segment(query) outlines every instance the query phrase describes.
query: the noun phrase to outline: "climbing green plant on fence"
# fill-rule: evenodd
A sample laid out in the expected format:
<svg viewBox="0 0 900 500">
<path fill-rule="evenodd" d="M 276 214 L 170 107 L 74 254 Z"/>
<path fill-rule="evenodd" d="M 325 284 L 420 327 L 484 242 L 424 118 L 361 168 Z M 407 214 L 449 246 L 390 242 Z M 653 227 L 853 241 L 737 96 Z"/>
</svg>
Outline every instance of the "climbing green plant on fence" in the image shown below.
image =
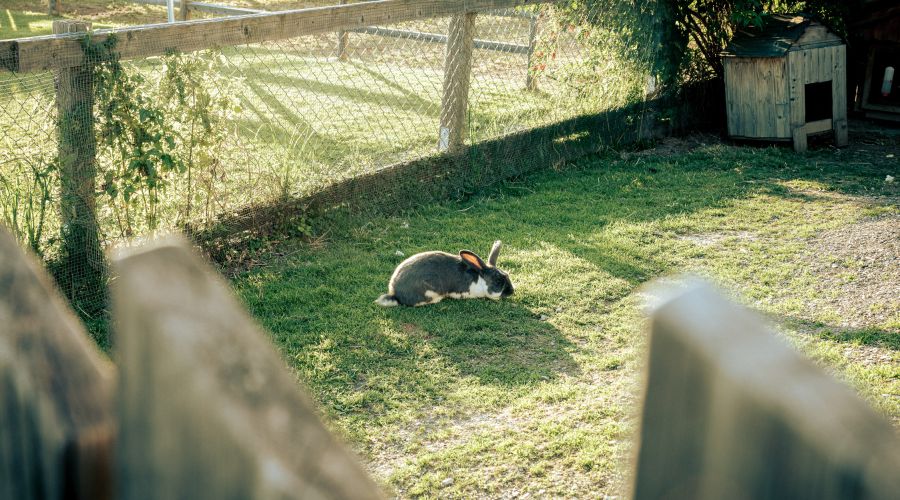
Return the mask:
<svg viewBox="0 0 900 500">
<path fill-rule="evenodd" d="M 191 222 L 199 212 L 210 218 L 217 185 L 227 175 L 222 156 L 228 135 L 228 120 L 240 107 L 232 96 L 219 59 L 207 51 L 189 54 L 170 54 L 141 66 L 123 66 L 115 56 L 111 44 L 97 52 L 102 62 L 95 69 L 95 98 L 100 182 L 103 204 L 111 211 L 119 238 L 159 229 L 162 220 Z"/>
<path fill-rule="evenodd" d="M 177 217 L 180 222 L 192 222 L 200 212 L 204 220 L 210 220 L 214 215 L 213 201 L 216 197 L 218 183 L 228 175 L 227 166 L 223 153 L 227 148 L 229 138 L 236 136 L 227 124 L 240 110 L 240 101 L 234 97 L 225 71 L 226 61 L 217 54 L 206 51 L 192 54 L 171 54 L 162 59 L 161 77 L 149 91 L 158 99 L 175 136 L 175 155 L 178 165 L 184 167 L 178 172 L 183 178 L 179 197 L 183 199 Z"/>
<path fill-rule="evenodd" d="M 19 164 L 0 172 L 0 209 L 3 215 L 2 220 L 6 227 L 11 230 L 18 240 L 23 242 L 37 255 L 43 258 L 47 245 L 56 242 L 56 237 L 45 237 L 51 230 L 51 220 L 59 184 L 59 170 L 55 159 L 39 154 L 30 154 L 25 158 L 19 158 Z"/>
<path fill-rule="evenodd" d="M 184 163 L 174 155 L 176 135 L 159 102 L 146 89 L 148 80 L 140 71 L 126 71 L 120 63 L 113 42 L 90 48 L 87 52 L 91 55 L 98 54 L 101 63 L 95 65 L 94 80 L 97 137 L 100 162 L 101 191 L 107 196 L 121 235 L 127 237 L 135 234 L 135 218 L 141 215 L 148 229 L 156 229 L 159 221 L 158 210 L 161 192 L 166 188 L 168 174 L 185 170 Z"/>
</svg>

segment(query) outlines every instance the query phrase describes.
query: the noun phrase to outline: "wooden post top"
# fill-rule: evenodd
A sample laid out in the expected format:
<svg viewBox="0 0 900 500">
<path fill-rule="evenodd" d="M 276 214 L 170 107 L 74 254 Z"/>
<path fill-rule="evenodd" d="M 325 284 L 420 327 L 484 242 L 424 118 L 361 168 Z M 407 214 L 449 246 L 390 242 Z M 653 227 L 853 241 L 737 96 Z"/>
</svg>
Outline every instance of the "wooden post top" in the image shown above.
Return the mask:
<svg viewBox="0 0 900 500">
<path fill-rule="evenodd" d="M 52 23 L 52 29 L 54 34 L 60 34 L 82 32 L 90 31 L 92 27 L 92 22 L 88 21 L 72 20 L 54 20 Z"/>
</svg>

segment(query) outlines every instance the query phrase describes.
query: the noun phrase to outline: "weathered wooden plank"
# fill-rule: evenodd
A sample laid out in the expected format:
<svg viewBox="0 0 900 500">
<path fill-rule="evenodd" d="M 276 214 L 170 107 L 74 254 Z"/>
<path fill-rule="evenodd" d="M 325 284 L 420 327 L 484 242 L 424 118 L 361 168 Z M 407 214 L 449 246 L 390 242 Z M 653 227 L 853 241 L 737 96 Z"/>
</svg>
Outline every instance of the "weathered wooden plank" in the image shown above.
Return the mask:
<svg viewBox="0 0 900 500">
<path fill-rule="evenodd" d="M 751 59 L 744 59 L 744 73 L 743 77 L 745 93 L 744 96 L 744 122 L 748 137 L 759 137 L 756 132 L 759 128 L 759 96 L 757 90 L 757 65 L 755 60 Z"/>
<path fill-rule="evenodd" d="M 744 104 L 746 97 L 744 89 L 744 69 L 746 66 L 745 60 L 736 60 L 733 68 L 735 77 L 734 94 L 734 106 L 736 114 L 735 124 L 736 130 L 736 135 L 747 136 L 745 125 L 746 108 Z"/>
<path fill-rule="evenodd" d="M 807 137 L 804 131 L 804 126 L 806 121 L 805 104 L 805 78 L 806 72 L 804 51 L 789 51 L 788 56 L 790 115 L 790 130 L 794 145 L 794 149 L 799 152 L 807 151 Z"/>
<path fill-rule="evenodd" d="M 804 130 L 807 135 L 812 134 L 823 132 L 827 131 L 832 130 L 832 119 L 823 119 L 815 121 L 807 122 L 805 125 Z"/>
<path fill-rule="evenodd" d="M 0 40 L 0 71 L 4 70 L 9 71 L 14 71 L 18 65 L 16 45 L 13 41 L 7 40 Z"/>
<path fill-rule="evenodd" d="M 735 72 L 735 58 L 726 56 L 723 60 L 723 65 L 725 88 L 726 111 L 727 131 L 730 136 L 738 136 L 737 127 L 738 112 L 735 105 L 736 98 L 735 93 L 735 88 L 737 80 L 737 76 Z"/>
<path fill-rule="evenodd" d="M 780 138 L 791 138 L 790 129 L 790 103 L 788 97 L 788 88 L 789 84 L 785 58 L 778 58 L 773 65 L 773 87 L 775 111 L 775 137 Z"/>
<path fill-rule="evenodd" d="M 113 367 L 97 350 L 36 259 L 23 253 L 16 240 L 0 226 L 0 348 L 0 498 L 17 499 L 49 499 L 54 498 L 111 499 L 110 461 L 114 431 L 112 412 Z"/>
<path fill-rule="evenodd" d="M 744 131 L 748 137 L 756 137 L 757 107 L 756 84 L 755 86 L 756 74 L 756 68 L 754 62 L 748 59 L 744 59 L 742 66 L 742 76 L 741 78 L 743 91 L 742 106 L 742 119 Z"/>
<path fill-rule="evenodd" d="M 819 82 L 826 82 L 832 80 L 834 71 L 833 56 L 834 52 L 832 47 L 826 47 L 817 50 L 820 54 L 819 61 L 819 70 L 817 80 Z"/>
<path fill-rule="evenodd" d="M 229 17 L 221 19 L 208 19 L 108 30 L 97 30 L 92 33 L 92 39 L 96 44 L 115 36 L 117 50 L 122 60 L 166 54 L 173 51 L 183 52 L 260 42 L 402 22 L 538 3 L 547 3 L 555 0 L 380 0 L 367 2 Z M 16 51 L 16 71 L 23 73 L 83 65 L 84 57 L 81 45 L 83 35 L 33 37 L 14 40 Z"/>
<path fill-rule="evenodd" d="M 773 80 L 773 72 L 772 67 L 775 63 L 776 59 L 770 58 L 761 58 L 756 61 L 757 69 L 756 93 L 757 97 L 756 108 L 759 118 L 756 125 L 756 136 L 762 138 L 772 137 L 776 136 L 775 125 L 774 91 Z"/>
<path fill-rule="evenodd" d="M 534 54 L 538 39 L 538 25 L 539 17 L 535 15 L 529 15 L 529 33 L 527 49 L 526 78 L 525 89 L 532 91 L 537 90 L 537 72 L 533 71 L 533 64 Z"/>
<path fill-rule="evenodd" d="M 225 282 L 180 239 L 171 238 L 118 257 L 114 263 L 119 278 L 113 283 L 113 300 L 117 339 L 116 352 L 121 371 L 118 399 L 120 417 L 117 479 L 118 499 L 319 498 L 365 499 L 382 497 L 377 488 L 346 450 L 337 443 L 318 419 L 310 399 L 303 394 L 266 337 L 248 316 Z"/>
<path fill-rule="evenodd" d="M 834 500 L 849 498 L 892 499 L 900 489 L 900 444 L 889 423 L 871 411 L 858 396 L 796 353 L 788 344 L 766 329 L 757 316 L 729 302 L 706 285 L 652 293 L 663 300 L 651 317 L 649 349 L 633 494 L 633 499 L 684 498 L 703 500 L 734 498 L 776 498 Z"/>
<path fill-rule="evenodd" d="M 468 98 L 470 83 L 475 25 L 475 13 L 456 15 L 451 19 L 445 57 L 443 89 L 439 133 L 438 150 L 456 150 L 464 145 L 467 131 L 467 124 Z"/>
<path fill-rule="evenodd" d="M 754 59 L 748 68 L 747 83 L 749 89 L 752 97 L 750 104 L 750 113 L 752 120 L 752 132 L 755 137 L 761 137 L 760 133 L 762 129 L 762 122 L 765 118 L 765 110 L 761 109 L 762 103 L 764 99 L 764 95 L 763 73 L 759 63 L 762 61 Z"/>
<path fill-rule="evenodd" d="M 190 13 L 189 8 L 191 2 L 187 1 L 188 0 L 184 0 L 179 3 L 179 17 L 181 21 L 187 21 L 190 17 Z"/>
<path fill-rule="evenodd" d="M 818 66 L 819 62 L 818 60 L 819 50 L 810 49 L 801 51 L 804 57 L 805 77 L 804 84 L 815 83 L 818 75 Z"/>
<path fill-rule="evenodd" d="M 339 60 L 344 61 L 348 60 L 347 48 L 349 43 L 349 33 L 345 30 L 341 30 L 337 32 L 338 44 L 336 52 L 336 55 Z M 347 4 L 349 0 L 340 0 L 340 5 Z"/>
<path fill-rule="evenodd" d="M 90 301 L 91 314 L 98 313 L 103 306 L 102 299 L 105 292 L 106 266 L 101 244 L 96 208 L 96 142 L 93 111 L 94 97 L 92 67 L 72 67 L 59 70 L 56 76 L 56 101 L 58 109 L 58 153 L 60 188 L 60 210 L 64 228 L 60 237 L 64 249 L 62 267 L 73 271 L 64 290 L 71 299 L 77 295 Z M 55 33 L 87 32 L 90 28 L 90 23 L 66 20 L 55 20 L 52 25 Z"/>
<path fill-rule="evenodd" d="M 849 141 L 848 133 L 847 110 L 847 97 L 846 48 L 845 44 L 834 48 L 832 59 L 833 64 L 832 103 L 832 110 L 833 124 L 835 136 L 835 142 L 838 147 L 843 147 L 848 145 Z"/>
</svg>

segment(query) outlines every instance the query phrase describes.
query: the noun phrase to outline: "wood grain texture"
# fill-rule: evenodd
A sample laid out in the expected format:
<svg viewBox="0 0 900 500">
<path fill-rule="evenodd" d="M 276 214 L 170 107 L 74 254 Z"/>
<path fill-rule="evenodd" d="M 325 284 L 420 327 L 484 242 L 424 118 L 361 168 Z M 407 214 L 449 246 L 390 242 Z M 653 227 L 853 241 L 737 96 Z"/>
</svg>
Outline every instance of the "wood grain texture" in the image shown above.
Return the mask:
<svg viewBox="0 0 900 500">
<path fill-rule="evenodd" d="M 475 13 L 457 15 L 451 18 L 445 55 L 444 76 L 439 135 L 438 149 L 455 151 L 464 145 L 467 129 L 468 96 L 469 92 L 474 44 Z"/>
<path fill-rule="evenodd" d="M 529 32 L 527 49 L 526 78 L 525 89 L 531 91 L 537 90 L 538 74 L 532 69 L 535 49 L 538 39 L 538 25 L 539 17 L 532 15 L 529 18 Z"/>
<path fill-rule="evenodd" d="M 736 82 L 737 77 L 735 68 L 737 63 L 735 58 L 726 56 L 723 60 L 723 70 L 725 86 L 725 97 L 727 130 L 729 135 L 733 137 L 738 135 L 737 128 L 739 117 L 738 108 L 736 105 L 737 96 L 735 92 Z"/>
<path fill-rule="evenodd" d="M 63 247 L 63 269 L 68 269 L 71 276 L 64 290 L 70 299 L 80 296 L 95 297 L 92 313 L 98 313 L 105 292 L 106 266 L 102 249 L 96 207 L 97 178 L 96 157 L 96 141 L 93 110 L 94 105 L 93 68 L 82 66 L 60 69 L 56 75 L 56 101 L 58 112 L 58 149 L 60 192 L 60 211 L 64 230 L 61 238 Z M 57 19 L 53 24 L 54 33 L 82 33 L 90 30 L 91 23 Z"/>
<path fill-rule="evenodd" d="M 828 131 L 832 130 L 832 119 L 823 119 L 818 121 L 807 122 L 804 127 L 804 131 L 807 135 L 819 133 Z"/>
<path fill-rule="evenodd" d="M 741 60 L 735 65 L 736 75 L 736 102 L 738 115 L 737 124 L 738 135 L 745 136 L 750 132 L 747 129 L 748 121 L 743 117 L 747 116 L 749 108 L 749 96 L 747 92 L 746 79 L 746 70 L 747 66 L 746 61 Z"/>
<path fill-rule="evenodd" d="M 349 42 L 349 35 L 346 30 L 341 30 L 337 32 L 338 44 L 336 52 L 338 60 L 344 61 L 348 60 L 347 49 Z M 340 4 L 343 5 L 348 3 L 348 0 L 340 0 Z"/>
<path fill-rule="evenodd" d="M 848 145 L 849 141 L 847 111 L 847 97 L 846 46 L 841 45 L 833 48 L 832 62 L 833 66 L 833 82 L 832 86 L 833 98 L 832 107 L 833 125 L 835 137 L 835 142 L 838 147 L 844 147 Z"/>
<path fill-rule="evenodd" d="M 122 368 L 118 399 L 121 422 L 118 449 L 118 497 L 122 499 L 316 498 L 371 499 L 382 497 L 377 488 L 346 450 L 336 442 L 319 420 L 313 406 L 260 329 L 249 318 L 227 284 L 180 239 L 169 239 L 117 258 L 114 264 L 120 278 L 113 285 L 114 314 L 117 319 L 117 361 Z"/>
<path fill-rule="evenodd" d="M 98 44 L 113 36 L 117 39 L 116 48 L 122 60 L 161 55 L 171 52 L 187 52 L 297 37 L 377 25 L 387 25 L 416 20 L 540 3 L 548 3 L 554 0 L 381 0 L 367 2 L 267 13 L 252 14 L 219 19 L 207 19 L 110 30 L 97 30 L 92 33 L 92 40 Z M 14 70 L 22 73 L 83 65 L 85 61 L 81 45 L 82 35 L 34 37 L 14 40 Z"/>
<path fill-rule="evenodd" d="M 183 0 L 179 2 L 179 18 L 181 21 L 185 21 L 189 20 L 190 16 L 190 10 L 189 12 L 191 2 L 187 0 Z"/>
<path fill-rule="evenodd" d="M 769 58 L 761 59 L 754 61 L 757 67 L 757 76 L 756 87 L 757 91 L 756 110 L 759 116 L 755 130 L 757 137 L 774 137 L 776 134 L 775 104 L 774 93 L 775 92 L 773 79 L 774 75 L 773 67 L 778 59 Z"/>
<path fill-rule="evenodd" d="M 648 361 L 633 489 L 635 500 L 667 498 L 717 499 L 734 498 L 769 498 L 831 500 L 851 498 L 893 499 L 900 489 L 900 444 L 889 423 L 871 410 L 856 394 L 802 357 L 767 328 L 754 314 L 729 302 L 705 284 L 683 289 L 652 294 L 671 296 L 652 314 Z"/>
<path fill-rule="evenodd" d="M 784 58 L 779 58 L 773 66 L 773 83 L 775 114 L 775 137 L 782 139 L 791 139 L 790 126 L 790 102 L 788 98 L 789 90 L 789 76 L 787 72 L 787 60 Z"/>
<path fill-rule="evenodd" d="M 113 367 L 97 350 L 36 259 L 23 253 L 15 239 L 0 226 L 0 337 L 0 499 L 111 499 L 111 454 L 114 429 L 112 418 Z"/>
<path fill-rule="evenodd" d="M 790 125 L 791 136 L 793 140 L 795 151 L 802 152 L 807 150 L 807 138 L 803 128 L 806 122 L 805 101 L 805 90 L 806 60 L 804 56 L 805 51 L 789 51 L 787 58 L 787 64 L 789 76 Z"/>
</svg>

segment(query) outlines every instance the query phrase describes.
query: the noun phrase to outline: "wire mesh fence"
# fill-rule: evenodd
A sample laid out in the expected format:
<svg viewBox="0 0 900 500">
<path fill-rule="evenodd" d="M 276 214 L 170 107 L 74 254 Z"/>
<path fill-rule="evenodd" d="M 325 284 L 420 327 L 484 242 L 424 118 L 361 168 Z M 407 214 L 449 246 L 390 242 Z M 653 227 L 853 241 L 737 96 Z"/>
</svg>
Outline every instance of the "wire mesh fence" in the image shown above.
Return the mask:
<svg viewBox="0 0 900 500">
<path fill-rule="evenodd" d="M 88 316 L 101 314 L 105 306 L 103 249 L 120 242 L 179 227 L 201 240 L 270 225 L 311 207 L 351 203 L 355 208 L 405 206 L 482 185 L 630 138 L 639 138 L 661 123 L 648 106 L 647 95 L 653 90 L 652 65 L 626 65 L 609 55 L 608 33 L 594 17 L 610 15 L 600 9 L 572 9 L 573 2 L 543 2 L 497 10 L 468 10 L 467 2 L 377 2 L 379 10 L 330 30 L 311 22 L 304 15 L 252 16 L 240 22 L 211 19 L 177 25 L 163 38 L 155 26 L 80 37 L 75 51 L 70 40 L 49 50 L 34 40 L 0 46 L 0 74 L 0 204 L 4 224 L 45 260 L 75 305 Z M 659 42 L 649 31 L 643 58 L 654 58 Z M 87 30 L 86 26 L 60 21 L 58 31 Z M 366 19 L 413 19 L 405 22 L 368 23 Z M 481 2 L 516 6 L 525 2 Z"/>
</svg>

